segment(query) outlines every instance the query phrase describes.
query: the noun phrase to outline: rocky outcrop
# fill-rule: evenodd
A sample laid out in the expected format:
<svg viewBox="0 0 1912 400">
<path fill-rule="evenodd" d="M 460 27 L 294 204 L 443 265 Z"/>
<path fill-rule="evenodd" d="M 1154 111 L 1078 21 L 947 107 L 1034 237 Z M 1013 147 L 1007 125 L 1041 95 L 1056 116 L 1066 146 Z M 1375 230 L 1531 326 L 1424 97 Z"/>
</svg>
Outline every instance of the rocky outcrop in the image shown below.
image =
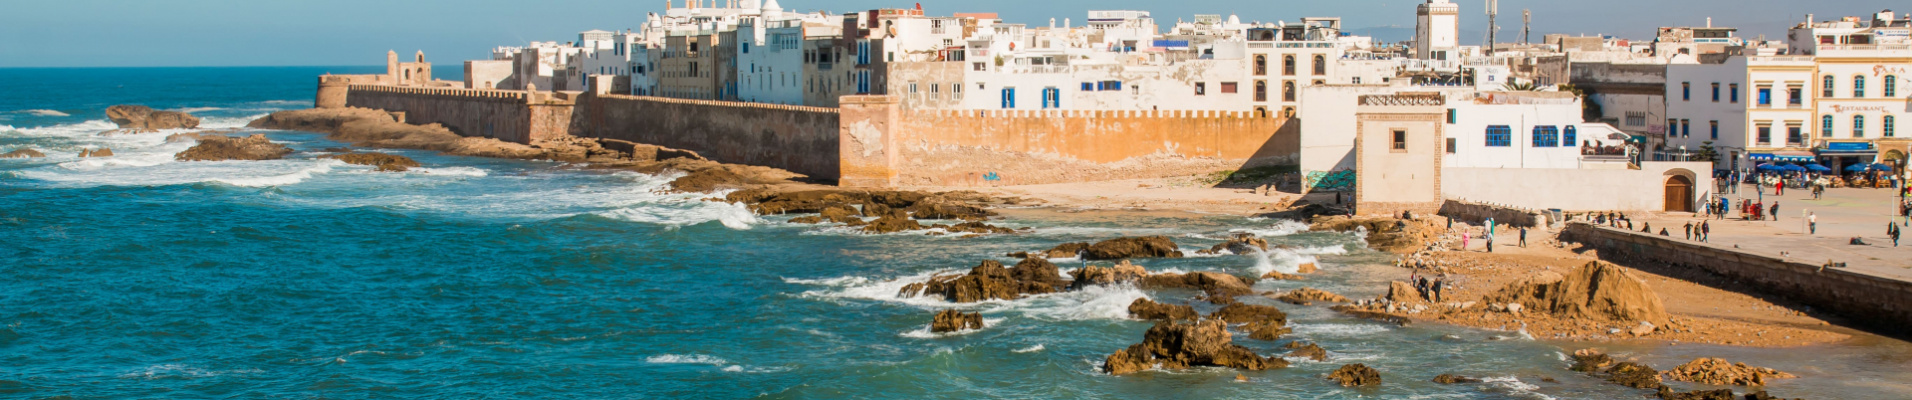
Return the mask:
<svg viewBox="0 0 1912 400">
<path fill-rule="evenodd" d="M 1199 314 L 1189 305 L 1174 305 L 1155 302 L 1146 298 L 1138 298 L 1128 306 L 1128 311 L 1133 318 L 1145 320 L 1168 321 L 1195 321 L 1199 319 Z"/>
<path fill-rule="evenodd" d="M 1371 248 L 1381 251 L 1406 255 L 1426 248 L 1440 236 L 1441 231 L 1429 222 L 1382 217 L 1368 217 L 1325 216 L 1313 218 L 1309 230 L 1346 232 L 1361 231 L 1367 232 L 1366 240 Z"/>
<path fill-rule="evenodd" d="M 1596 260 L 1578 268 L 1571 274 L 1557 281 L 1528 281 L 1512 284 L 1487 297 L 1486 301 L 1492 303 L 1519 303 L 1533 311 L 1549 313 L 1557 317 L 1624 322 L 1646 321 L 1658 325 L 1664 325 L 1668 316 L 1660 299 L 1643 281 L 1620 267 Z"/>
<path fill-rule="evenodd" d="M 1392 303 L 1424 303 L 1428 300 L 1420 294 L 1420 292 L 1407 282 L 1399 281 L 1392 281 L 1388 292 L 1383 298 Z"/>
<path fill-rule="evenodd" d="M 1143 267 L 1131 264 L 1126 259 L 1108 267 L 1091 265 L 1071 271 L 1070 274 L 1073 278 L 1069 289 L 1075 290 L 1092 285 L 1106 285 L 1135 282 L 1149 275 Z"/>
<path fill-rule="evenodd" d="M 83 158 L 92 157 L 109 157 L 114 155 L 114 152 L 109 148 L 101 148 L 97 149 L 83 149 L 77 156 Z"/>
<path fill-rule="evenodd" d="M 464 137 L 439 124 L 415 125 L 396 122 L 390 114 L 383 111 L 364 108 L 281 110 L 250 122 L 248 128 L 291 130 L 326 133 L 329 139 L 366 147 L 415 149 L 437 151 L 453 155 L 515 159 L 536 159 L 560 161 L 588 161 L 591 154 L 603 154 L 597 140 L 569 137 L 529 144 L 512 143 L 490 138 Z M 678 168 L 682 166 L 696 166 L 694 159 L 674 159 L 667 162 L 653 162 L 645 165 L 651 170 L 639 172 L 654 173 L 669 169 L 684 171 L 703 168 Z M 608 164 L 601 168 L 622 168 L 628 166 Z M 604 161 L 617 161 L 613 158 L 598 158 Z"/>
<path fill-rule="evenodd" d="M 1655 397 L 1664 400 L 1738 400 L 1731 389 L 1705 390 L 1699 390 L 1687 392 L 1675 392 L 1669 388 L 1661 387 Z"/>
<path fill-rule="evenodd" d="M 1292 304 L 1301 305 L 1310 305 L 1314 302 L 1330 302 L 1345 303 L 1351 301 L 1345 297 L 1334 293 L 1306 287 L 1291 291 L 1276 298 L 1278 300 Z"/>
<path fill-rule="evenodd" d="M 984 322 L 980 313 L 965 313 L 955 310 L 946 310 L 936 314 L 931 324 L 931 333 L 945 333 L 984 328 Z"/>
<path fill-rule="evenodd" d="M 199 144 L 177 154 L 175 158 L 180 161 L 214 161 L 237 160 L 268 160 L 279 159 L 293 151 L 289 147 L 269 141 L 263 134 L 255 134 L 244 138 L 234 138 L 223 136 L 204 136 L 199 139 Z"/>
<path fill-rule="evenodd" d="M 1743 363 L 1732 363 L 1720 358 L 1698 358 L 1690 362 L 1676 367 L 1662 374 L 1666 379 L 1714 385 L 1747 386 L 1766 386 L 1771 379 L 1785 379 L 1798 378 L 1794 375 L 1769 368 L 1747 366 Z"/>
<path fill-rule="evenodd" d="M 1101 241 L 1087 247 L 1084 251 L 1084 258 L 1088 260 L 1111 260 L 1131 258 L 1180 258 L 1184 255 L 1170 238 L 1163 236 L 1150 236 L 1148 237 L 1128 237 Z"/>
<path fill-rule="evenodd" d="M 1090 243 L 1065 243 L 1040 253 L 1048 258 L 1072 258 L 1076 257 L 1082 252 L 1088 250 Z"/>
<path fill-rule="evenodd" d="M 1283 273 L 1276 271 L 1271 271 L 1261 276 L 1260 279 L 1271 280 L 1282 280 L 1286 281 L 1299 280 L 1304 280 L 1307 278 L 1300 275 Z"/>
<path fill-rule="evenodd" d="M 40 158 L 45 157 L 44 153 L 28 148 L 19 148 L 0 155 L 0 159 L 9 158 Z"/>
<path fill-rule="evenodd" d="M 1225 304 L 1233 302 L 1235 297 L 1254 293 L 1250 286 L 1251 282 L 1232 275 L 1214 272 L 1193 272 L 1188 274 L 1169 273 L 1146 276 L 1141 281 L 1141 287 L 1151 289 L 1171 289 L 1180 288 L 1200 290 L 1204 292 L 1204 296 L 1210 303 Z"/>
<path fill-rule="evenodd" d="M 1224 321 L 1231 324 L 1244 324 L 1244 329 L 1250 332 L 1250 338 L 1261 340 L 1275 340 L 1291 331 L 1285 327 L 1287 315 L 1277 308 L 1272 306 L 1247 304 L 1243 303 L 1231 303 L 1211 314 L 1208 318 Z"/>
<path fill-rule="evenodd" d="M 876 234 L 891 233 L 924 229 L 924 226 L 915 220 L 891 215 L 887 215 L 869 222 L 861 228 L 864 233 Z"/>
<path fill-rule="evenodd" d="M 411 158 L 400 155 L 381 153 L 347 153 L 349 154 L 330 155 L 322 158 L 332 158 L 340 160 L 349 164 L 375 166 L 377 171 L 392 172 L 402 172 L 422 165 Z"/>
<path fill-rule="evenodd" d="M 1261 357 L 1248 348 L 1234 344 L 1224 322 L 1215 319 L 1192 323 L 1179 323 L 1159 322 L 1148 330 L 1142 342 L 1110 355 L 1105 361 L 1103 371 L 1110 374 L 1119 375 L 1147 370 L 1159 364 L 1162 369 L 1183 369 L 1195 366 L 1213 366 L 1252 370 L 1263 370 L 1287 367 L 1287 362 L 1277 357 Z"/>
<path fill-rule="evenodd" d="M 1283 347 L 1291 350 L 1285 357 L 1310 359 L 1319 362 L 1325 362 L 1327 358 L 1326 350 L 1316 344 L 1296 341 L 1289 343 Z"/>
<path fill-rule="evenodd" d="M 1055 266 L 1039 259 L 1027 259 L 1013 268 L 1005 268 L 1001 263 L 991 260 L 983 261 L 966 275 L 944 275 L 931 278 L 927 283 L 906 285 L 899 293 L 899 297 L 913 297 L 923 295 L 938 295 L 952 302 L 967 303 L 995 299 L 1014 300 L 1026 295 L 1053 293 L 1057 291 L 1062 282 Z"/>
<path fill-rule="evenodd" d="M 1480 379 L 1457 375 L 1449 374 L 1440 374 L 1433 379 L 1432 381 L 1436 383 L 1443 384 L 1474 383 L 1479 383 L 1483 381 Z"/>
<path fill-rule="evenodd" d="M 1612 358 L 1608 355 L 1602 352 L 1592 349 L 1582 349 L 1574 352 L 1571 356 L 1573 363 L 1570 369 L 1574 371 L 1591 373 L 1601 371 L 1613 364 Z"/>
<path fill-rule="evenodd" d="M 106 111 L 107 118 L 119 126 L 121 132 L 128 133 L 148 133 L 163 129 L 188 129 L 197 128 L 200 123 L 200 119 L 188 113 L 168 111 L 155 111 L 149 107 L 136 105 L 116 105 L 109 107 Z"/>
<path fill-rule="evenodd" d="M 1376 385 L 1381 384 L 1381 377 L 1378 371 L 1363 364 L 1356 363 L 1344 365 L 1331 373 L 1328 378 L 1335 381 L 1342 386 L 1347 387 L 1352 387 Z"/>
<path fill-rule="evenodd" d="M 1630 362 L 1619 362 L 1606 371 L 1607 380 L 1617 384 L 1640 389 L 1660 389 L 1664 386 L 1657 370 L 1642 364 Z"/>
<path fill-rule="evenodd" d="M 1248 233 L 1238 233 L 1225 242 L 1214 246 L 1208 249 L 1200 250 L 1196 253 L 1206 255 L 1221 254 L 1225 251 L 1230 254 L 1250 254 L 1256 252 L 1262 252 L 1267 250 L 1269 245 L 1266 240 L 1260 238 Z"/>
<path fill-rule="evenodd" d="M 954 234 L 958 233 L 977 234 L 1012 234 L 1018 231 L 1008 228 L 995 226 L 980 222 L 972 222 L 974 221 L 951 225 L 937 224 L 929 227 L 929 229 L 941 229 L 948 233 Z"/>
</svg>

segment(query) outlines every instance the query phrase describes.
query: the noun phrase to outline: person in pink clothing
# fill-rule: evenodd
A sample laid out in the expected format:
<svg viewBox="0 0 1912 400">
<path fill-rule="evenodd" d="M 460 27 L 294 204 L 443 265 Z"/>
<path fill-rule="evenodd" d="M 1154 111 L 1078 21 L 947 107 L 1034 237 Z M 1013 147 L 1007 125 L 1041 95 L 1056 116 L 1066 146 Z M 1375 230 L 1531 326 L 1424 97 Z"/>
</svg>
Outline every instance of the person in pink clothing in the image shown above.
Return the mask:
<svg viewBox="0 0 1912 400">
<path fill-rule="evenodd" d="M 1471 241 L 1471 229 L 1465 229 L 1464 227 L 1463 231 L 1462 246 L 1461 250 L 1464 251 L 1468 248 Z"/>
</svg>

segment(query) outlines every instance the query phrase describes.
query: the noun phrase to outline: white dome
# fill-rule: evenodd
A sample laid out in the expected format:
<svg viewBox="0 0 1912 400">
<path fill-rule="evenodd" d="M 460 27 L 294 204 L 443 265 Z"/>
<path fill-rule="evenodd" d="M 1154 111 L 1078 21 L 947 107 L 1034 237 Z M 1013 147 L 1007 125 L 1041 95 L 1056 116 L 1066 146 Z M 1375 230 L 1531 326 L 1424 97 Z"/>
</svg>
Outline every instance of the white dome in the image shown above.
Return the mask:
<svg viewBox="0 0 1912 400">
<path fill-rule="evenodd" d="M 1237 15 L 1231 14 L 1226 21 L 1230 25 L 1239 25 L 1240 21 Z"/>
<path fill-rule="evenodd" d="M 781 8 L 776 0 L 768 0 L 764 2 L 760 10 L 766 12 L 776 11 L 780 12 Z"/>
</svg>

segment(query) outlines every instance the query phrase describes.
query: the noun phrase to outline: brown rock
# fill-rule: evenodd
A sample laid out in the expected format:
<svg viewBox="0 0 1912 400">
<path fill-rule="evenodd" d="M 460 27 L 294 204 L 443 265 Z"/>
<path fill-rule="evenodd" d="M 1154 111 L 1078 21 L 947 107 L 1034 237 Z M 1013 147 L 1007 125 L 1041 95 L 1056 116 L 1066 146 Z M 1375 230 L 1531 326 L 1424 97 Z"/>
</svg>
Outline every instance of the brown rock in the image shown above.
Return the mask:
<svg viewBox="0 0 1912 400">
<path fill-rule="evenodd" d="M 1305 358 L 1320 362 L 1325 362 L 1327 358 L 1326 350 L 1316 344 L 1296 341 L 1288 343 L 1284 348 L 1293 350 L 1286 355 L 1288 357 Z"/>
<path fill-rule="evenodd" d="M 1112 266 L 1106 267 L 1092 265 L 1077 269 L 1070 272 L 1073 278 L 1070 286 L 1071 290 L 1078 290 L 1090 285 L 1106 285 L 1139 281 L 1149 274 L 1143 267 L 1131 264 L 1125 259 Z"/>
<path fill-rule="evenodd" d="M 87 157 L 107 157 L 115 155 L 110 148 L 101 148 L 94 150 L 83 149 L 78 155 L 78 157 L 86 158 Z"/>
<path fill-rule="evenodd" d="M 0 155 L 0 159 L 9 158 L 38 158 L 45 157 L 45 154 L 29 148 L 19 148 Z"/>
<path fill-rule="evenodd" d="M 1172 240 L 1165 236 L 1150 236 L 1148 237 L 1130 237 L 1107 240 L 1090 245 L 1084 252 L 1085 259 L 1092 260 L 1111 260 L 1129 258 L 1181 258 L 1183 254 Z"/>
<path fill-rule="evenodd" d="M 1619 362 L 1607 371 L 1608 375 L 1608 381 L 1630 387 L 1642 389 L 1658 389 L 1664 387 L 1658 372 L 1652 368 L 1645 365 L 1629 362 Z"/>
<path fill-rule="evenodd" d="M 1797 376 L 1769 368 L 1754 367 L 1741 363 L 1732 363 L 1720 358 L 1697 358 L 1691 362 L 1681 365 L 1663 373 L 1666 379 L 1714 385 L 1749 386 L 1766 386 L 1769 379 L 1786 379 L 1797 378 Z"/>
<path fill-rule="evenodd" d="M 1275 357 L 1260 357 L 1247 348 L 1233 344 L 1223 321 L 1210 320 L 1193 323 L 1179 323 L 1159 322 L 1146 333 L 1142 342 L 1117 352 L 1106 359 L 1103 372 L 1119 375 L 1145 370 L 1158 363 L 1165 369 L 1180 369 L 1196 366 L 1216 366 L 1252 370 L 1262 370 L 1287 367 L 1286 361 Z"/>
<path fill-rule="evenodd" d="M 1436 383 L 1445 384 L 1470 383 L 1479 383 L 1483 380 L 1463 376 L 1448 374 L 1441 374 L 1434 378 L 1432 381 Z"/>
<path fill-rule="evenodd" d="M 984 329 L 984 322 L 980 313 L 965 313 L 955 310 L 946 310 L 936 314 L 931 325 L 931 333 L 944 333 L 970 329 Z"/>
<path fill-rule="evenodd" d="M 1329 375 L 1329 379 L 1337 381 L 1341 386 L 1350 387 L 1377 385 L 1381 384 L 1381 376 L 1377 371 L 1363 364 L 1356 363 L 1342 366 Z"/>
<path fill-rule="evenodd" d="M 375 166 L 377 171 L 392 172 L 402 172 L 414 167 L 418 167 L 422 165 L 411 158 L 400 155 L 381 153 L 349 153 L 347 154 L 331 155 L 323 157 L 338 159 L 349 164 Z"/>
<path fill-rule="evenodd" d="M 146 106 L 132 105 L 115 105 L 106 110 L 107 117 L 122 129 L 131 130 L 135 132 L 150 132 L 162 129 L 189 129 L 198 127 L 200 119 L 187 113 L 167 111 L 156 111 Z"/>
<path fill-rule="evenodd" d="M 1250 338 L 1261 340 L 1274 340 L 1291 331 L 1285 327 L 1286 319 L 1286 314 L 1277 308 L 1272 306 L 1237 303 L 1228 304 L 1208 317 L 1221 320 L 1231 324 L 1245 324 L 1244 328 L 1250 332 Z"/>
<path fill-rule="evenodd" d="M 1167 273 L 1144 277 L 1141 281 L 1141 286 L 1145 288 L 1157 289 L 1170 288 L 1185 288 L 1202 290 L 1210 303 L 1223 304 L 1234 302 L 1233 298 L 1237 296 L 1253 294 L 1250 283 L 1232 275 L 1214 272 L 1194 272 L 1186 274 Z"/>
<path fill-rule="evenodd" d="M 1368 309 L 1352 305 L 1334 305 L 1330 309 L 1359 318 L 1380 321 L 1402 326 L 1407 326 L 1411 324 L 1411 320 L 1384 312 Z"/>
<path fill-rule="evenodd" d="M 1604 369 L 1613 364 L 1613 359 L 1605 353 L 1592 349 L 1582 349 L 1574 352 L 1570 357 L 1573 359 L 1574 363 L 1569 369 L 1580 372 L 1596 372 Z"/>
<path fill-rule="evenodd" d="M 1138 298 L 1127 307 L 1131 317 L 1146 320 L 1171 321 L 1195 321 L 1200 317 L 1191 306 L 1183 305 L 1174 305 L 1154 302 L 1146 298 Z"/>
<path fill-rule="evenodd" d="M 669 184 L 674 191 L 685 193 L 706 193 L 725 188 L 738 188 L 748 183 L 747 179 L 738 173 L 724 169 L 713 168 L 692 172 L 672 180 Z"/>
<path fill-rule="evenodd" d="M 840 223 L 848 223 L 852 220 L 863 222 L 858 216 L 860 212 L 854 208 L 847 206 L 834 206 L 825 208 L 819 212 L 819 216 L 827 220 Z"/>
<path fill-rule="evenodd" d="M 1316 263 L 1312 262 L 1303 262 L 1298 265 L 1298 274 L 1307 274 L 1317 272 L 1318 270 Z"/>
<path fill-rule="evenodd" d="M 804 216 L 802 217 L 797 217 L 790 220 L 791 223 L 808 224 L 820 224 L 828 221 L 819 216 Z"/>
<path fill-rule="evenodd" d="M 1729 389 L 1705 390 L 1699 390 L 1687 392 L 1676 392 L 1666 387 L 1660 387 L 1655 396 L 1663 400 L 1736 400 L 1733 391 Z"/>
<path fill-rule="evenodd" d="M 932 219 L 978 221 L 984 220 L 994 213 L 982 208 L 968 205 L 939 201 L 931 201 L 925 200 L 907 208 L 913 217 L 919 219 Z"/>
<path fill-rule="evenodd" d="M 1305 280 L 1306 277 L 1299 275 L 1287 274 L 1276 271 L 1272 271 L 1260 277 L 1261 279 L 1284 280 Z"/>
<path fill-rule="evenodd" d="M 1062 288 L 1064 283 L 1061 277 L 1060 268 L 1054 264 L 1044 259 L 1030 258 L 1018 262 L 1010 271 L 1010 277 L 1021 282 L 1038 284 L 1052 288 Z"/>
<path fill-rule="evenodd" d="M 1351 301 L 1345 297 L 1334 293 L 1306 287 L 1291 291 L 1276 298 L 1278 300 L 1298 305 L 1311 305 L 1312 301 L 1345 303 Z"/>
<path fill-rule="evenodd" d="M 1802 399 L 1788 399 L 1772 396 L 1765 391 L 1761 390 L 1756 392 L 1747 394 L 1744 396 L 1745 400 L 1804 400 Z"/>
<path fill-rule="evenodd" d="M 892 216 L 885 216 L 872 221 L 863 227 L 863 232 L 873 234 L 890 233 L 925 229 L 922 225 L 914 220 Z"/>
<path fill-rule="evenodd" d="M 1558 317 L 1590 319 L 1601 321 L 1646 321 L 1662 325 L 1667 319 L 1667 314 L 1660 299 L 1643 281 L 1620 267 L 1596 260 L 1578 268 L 1562 280 L 1549 282 L 1529 281 L 1509 285 L 1485 299 L 1492 303 L 1521 303 L 1535 311 L 1550 313 Z"/>
<path fill-rule="evenodd" d="M 1389 292 L 1384 297 L 1384 299 L 1394 303 L 1424 303 L 1428 301 L 1410 284 L 1402 281 L 1391 281 Z"/>
<path fill-rule="evenodd" d="M 1077 257 L 1080 252 L 1086 251 L 1089 247 L 1089 243 L 1064 243 L 1042 253 L 1048 258 L 1070 258 Z"/>
<path fill-rule="evenodd" d="M 176 155 L 175 159 L 182 161 L 264 160 L 279 159 L 293 151 L 287 147 L 270 141 L 263 134 L 256 134 L 243 138 L 234 138 L 223 136 L 203 136 L 198 144 Z"/>
<path fill-rule="evenodd" d="M 1366 240 L 1371 248 L 1381 251 L 1399 254 L 1409 254 L 1426 248 L 1427 244 L 1438 238 L 1440 232 L 1430 222 L 1383 217 L 1373 217 L 1324 216 L 1313 218 L 1310 229 L 1314 231 L 1332 231 L 1345 232 L 1363 230 L 1367 232 Z"/>
<path fill-rule="evenodd" d="M 1249 254 L 1253 252 L 1264 251 L 1268 250 L 1268 245 L 1267 241 L 1252 234 L 1242 233 L 1234 236 L 1224 243 L 1218 244 L 1208 249 L 1198 251 L 1198 254 L 1220 254 L 1224 251 L 1234 254 Z"/>
<path fill-rule="evenodd" d="M 990 225 L 982 222 L 966 222 L 955 225 L 943 225 L 939 224 L 931 227 L 934 228 L 940 228 L 951 233 L 997 234 L 1014 234 L 1016 231 L 1012 229 Z"/>
</svg>

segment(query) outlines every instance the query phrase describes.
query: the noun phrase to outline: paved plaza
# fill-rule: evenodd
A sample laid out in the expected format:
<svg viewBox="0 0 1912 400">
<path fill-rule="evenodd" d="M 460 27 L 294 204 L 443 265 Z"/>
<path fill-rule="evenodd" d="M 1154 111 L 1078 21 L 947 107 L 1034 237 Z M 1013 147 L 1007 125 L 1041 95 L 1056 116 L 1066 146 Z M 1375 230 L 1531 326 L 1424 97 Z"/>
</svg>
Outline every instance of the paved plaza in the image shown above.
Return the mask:
<svg viewBox="0 0 1912 400">
<path fill-rule="evenodd" d="M 1729 211 L 1725 219 L 1712 219 L 1710 244 L 1737 248 L 1743 251 L 1784 257 L 1806 263 L 1844 262 L 1851 271 L 1902 280 L 1912 280 L 1912 235 L 1912 226 L 1904 226 L 1905 219 L 1896 217 L 1897 189 L 1838 188 L 1826 190 L 1821 199 L 1814 200 L 1809 190 L 1788 188 L 1783 195 L 1774 195 L 1769 187 L 1763 196 L 1757 194 L 1752 186 L 1742 185 L 1738 194 L 1728 194 L 1736 206 L 1739 198 L 1762 200 L 1769 206 L 1777 201 L 1780 207 L 1778 220 L 1750 221 L 1741 219 L 1737 209 Z M 1705 216 L 1687 213 L 1658 213 L 1634 218 L 1635 229 L 1641 229 L 1640 223 L 1650 223 L 1655 234 L 1664 228 L 1676 239 L 1685 239 L 1684 225 L 1689 222 L 1698 223 Z M 1900 246 L 1895 248 L 1887 233 L 1887 223 L 1901 223 L 1902 234 Z M 1816 213 L 1818 224 L 1816 234 L 1809 234 L 1805 216 L 1807 212 Z M 1849 244 L 1852 237 L 1859 237 L 1865 245 Z"/>
</svg>

